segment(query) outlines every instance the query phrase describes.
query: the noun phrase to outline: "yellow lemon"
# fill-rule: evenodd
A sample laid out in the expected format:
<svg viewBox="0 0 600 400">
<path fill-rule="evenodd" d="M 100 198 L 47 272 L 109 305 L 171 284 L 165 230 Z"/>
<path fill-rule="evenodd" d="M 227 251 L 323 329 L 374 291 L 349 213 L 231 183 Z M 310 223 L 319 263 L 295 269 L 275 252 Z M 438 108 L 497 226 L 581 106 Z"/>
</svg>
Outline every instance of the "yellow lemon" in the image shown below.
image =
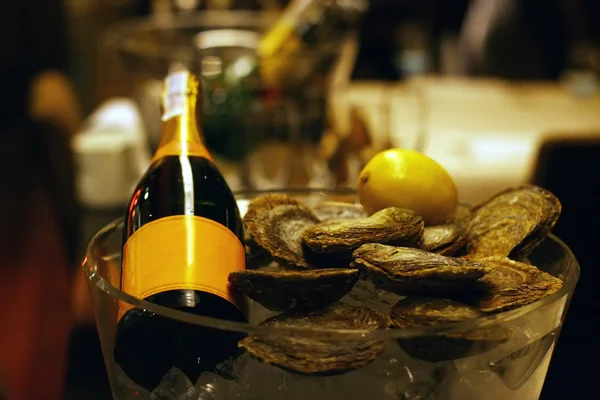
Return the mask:
<svg viewBox="0 0 600 400">
<path fill-rule="evenodd" d="M 371 214 L 388 207 L 398 207 L 412 209 L 422 217 L 425 223 L 430 225 L 442 222 L 450 218 L 455 214 L 458 204 L 457 188 L 450 174 L 439 164 L 428 156 L 413 150 L 395 148 L 380 152 L 367 163 L 359 175 L 358 180 L 358 193 L 361 204 L 367 213 Z"/>
</svg>

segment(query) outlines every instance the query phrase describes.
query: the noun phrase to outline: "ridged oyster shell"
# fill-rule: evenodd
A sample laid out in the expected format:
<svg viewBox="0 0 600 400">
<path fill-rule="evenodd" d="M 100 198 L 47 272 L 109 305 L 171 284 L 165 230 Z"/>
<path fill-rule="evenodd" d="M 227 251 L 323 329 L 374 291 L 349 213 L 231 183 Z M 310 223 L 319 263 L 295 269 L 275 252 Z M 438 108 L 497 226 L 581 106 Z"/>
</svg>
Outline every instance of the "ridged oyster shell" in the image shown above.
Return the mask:
<svg viewBox="0 0 600 400">
<path fill-rule="evenodd" d="M 359 278 L 358 270 L 348 269 L 335 269 L 319 269 L 296 271 L 287 271 L 249 270 L 236 272 L 229 274 L 229 281 L 241 290 L 246 295 L 272 311 L 286 311 L 296 307 L 304 309 L 320 307 L 341 299 L 344 295 L 350 291 Z"/>
<path fill-rule="evenodd" d="M 470 257 L 501 256 L 519 260 L 528 255 L 532 249 L 545 239 L 557 221 L 561 212 L 561 205 L 558 199 L 549 191 L 534 185 L 524 185 L 515 188 L 511 188 L 501 191 L 482 203 L 471 209 L 467 224 L 467 251 Z"/>
<path fill-rule="evenodd" d="M 316 253 L 344 253 L 349 254 L 362 245 L 368 243 L 381 243 L 402 246 L 419 246 L 424 227 L 423 220 L 414 211 L 401 208 L 391 207 L 379 211 L 369 217 L 357 219 L 343 220 L 331 220 L 317 224 L 306 229 L 302 234 L 302 239 L 307 246 Z"/>
<path fill-rule="evenodd" d="M 288 335 L 284 336 L 252 335 L 239 341 L 239 346 L 245 349 L 252 356 L 260 360 L 299 374 L 322 375 L 330 375 L 345 372 L 362 367 L 372 362 L 385 349 L 385 341 L 352 339 L 343 340 L 339 337 L 328 339 L 326 335 L 316 334 L 309 337 Z M 366 307 L 357 307 L 342 303 L 336 303 L 325 308 L 313 311 L 303 312 L 291 312 L 278 315 L 265 320 L 261 325 L 273 327 L 375 330 L 388 328 L 389 323 L 387 317 L 376 311 Z"/>
</svg>

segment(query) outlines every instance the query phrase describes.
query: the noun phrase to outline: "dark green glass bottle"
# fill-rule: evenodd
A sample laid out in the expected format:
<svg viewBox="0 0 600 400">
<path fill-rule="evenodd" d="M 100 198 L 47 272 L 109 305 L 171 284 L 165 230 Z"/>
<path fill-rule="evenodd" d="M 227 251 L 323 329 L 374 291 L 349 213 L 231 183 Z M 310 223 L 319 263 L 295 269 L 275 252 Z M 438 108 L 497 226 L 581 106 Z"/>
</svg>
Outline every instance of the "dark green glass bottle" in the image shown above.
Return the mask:
<svg viewBox="0 0 600 400">
<path fill-rule="evenodd" d="M 162 97 L 163 115 L 163 133 L 150 167 L 135 189 L 125 215 L 122 264 L 122 290 L 136 297 L 165 306 L 195 314 L 237 321 L 246 321 L 244 298 L 232 288 L 227 279 L 229 272 L 245 269 L 242 220 L 234 197 L 225 180 L 213 162 L 199 131 L 196 108 L 199 80 L 190 71 L 177 69 L 167 76 Z M 172 367 L 180 368 L 193 383 L 204 370 L 213 372 L 218 364 L 237 353 L 238 334 L 180 322 L 120 302 L 114 355 L 116 362 L 133 381 L 151 391 Z"/>
</svg>

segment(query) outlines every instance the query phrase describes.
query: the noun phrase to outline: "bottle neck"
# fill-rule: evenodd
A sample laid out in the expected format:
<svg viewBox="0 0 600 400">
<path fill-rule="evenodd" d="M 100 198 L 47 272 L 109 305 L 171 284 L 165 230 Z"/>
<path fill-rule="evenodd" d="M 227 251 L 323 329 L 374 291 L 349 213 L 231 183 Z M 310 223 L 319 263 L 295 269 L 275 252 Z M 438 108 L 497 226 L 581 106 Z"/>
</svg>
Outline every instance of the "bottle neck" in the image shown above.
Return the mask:
<svg viewBox="0 0 600 400">
<path fill-rule="evenodd" d="M 276 54 L 286 42 L 298 40 L 292 36 L 294 31 L 304 15 L 313 3 L 313 0 L 292 0 L 283 12 L 281 16 L 272 29 L 266 33 L 261 42 L 258 51 L 262 58 L 269 58 Z"/>
<path fill-rule="evenodd" d="M 170 104 L 165 104 L 165 109 L 162 117 L 163 121 L 161 138 L 157 149 L 152 160 L 153 162 L 160 158 L 167 156 L 194 156 L 203 157 L 209 160 L 213 161 L 212 157 L 205 145 L 196 117 L 196 103 L 195 96 L 187 95 L 189 96 L 183 96 L 179 99 L 175 98 Z"/>
</svg>

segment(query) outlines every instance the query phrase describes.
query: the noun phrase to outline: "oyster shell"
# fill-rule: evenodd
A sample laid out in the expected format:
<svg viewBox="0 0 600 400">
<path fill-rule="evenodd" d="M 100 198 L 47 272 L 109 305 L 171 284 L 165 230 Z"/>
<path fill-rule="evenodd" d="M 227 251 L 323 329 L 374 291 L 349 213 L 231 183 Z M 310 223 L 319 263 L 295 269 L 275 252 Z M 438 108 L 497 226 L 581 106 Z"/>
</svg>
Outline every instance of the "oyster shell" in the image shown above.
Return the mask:
<svg viewBox="0 0 600 400">
<path fill-rule="evenodd" d="M 496 194 L 486 201 L 476 206 L 471 209 L 467 229 L 467 250 L 470 257 L 502 256 L 514 259 L 522 259 L 547 236 L 557 221 L 561 212 L 561 205 L 558 199 L 549 191 L 534 185 L 524 185 L 514 188 L 510 188 Z"/>
<path fill-rule="evenodd" d="M 402 246 L 418 246 L 423 232 L 423 220 L 414 211 L 401 208 L 391 207 L 379 211 L 369 217 L 349 220 L 332 220 L 318 224 L 306 229 L 302 234 L 302 239 L 307 246 L 316 253 L 344 253 L 349 254 L 362 245 L 368 243 L 384 243 Z"/>
<path fill-rule="evenodd" d="M 460 292 L 475 285 L 478 281 L 489 269 L 479 264 L 462 259 L 444 256 L 418 249 L 377 244 L 365 244 L 353 252 L 354 259 L 353 266 L 359 267 L 364 275 L 382 289 L 405 295 L 415 294 L 442 297 Z"/>
<path fill-rule="evenodd" d="M 413 357 L 430 362 L 445 361 L 462 358 L 468 355 L 473 355 L 487 351 L 509 339 L 511 335 L 511 331 L 505 328 L 496 326 L 492 328 L 479 328 L 425 337 L 420 337 L 398 340 L 401 347 Z M 392 325 L 397 328 L 423 328 L 448 324 L 475 319 L 485 316 L 483 312 L 467 305 L 449 299 L 433 298 L 417 298 L 409 297 L 398 302 L 389 312 L 389 318 Z"/>
<path fill-rule="evenodd" d="M 423 250 L 436 253 L 442 255 L 451 256 L 457 253 L 464 245 L 466 241 L 466 233 L 463 225 L 456 223 L 447 223 L 447 224 L 428 226 L 425 227 L 422 237 L 422 241 L 420 247 Z"/>
<path fill-rule="evenodd" d="M 304 246 L 302 242 L 301 235 L 304 230 L 320 222 L 311 210 L 306 206 L 290 196 L 281 194 L 267 194 L 256 199 L 249 203 L 247 211 L 244 217 L 244 223 L 248 233 L 255 243 L 270 254 L 275 260 L 291 268 L 312 268 L 311 263 L 307 260 Z"/>
<path fill-rule="evenodd" d="M 358 270 L 346 269 L 325 269 L 321 270 L 287 271 L 274 271 L 250 270 L 234 272 L 229 275 L 229 281 L 241 290 L 246 295 L 272 311 L 285 311 L 295 308 L 315 308 L 331 303 L 340 299 L 349 292 L 357 281 L 359 275 Z"/>
<path fill-rule="evenodd" d="M 562 280 L 543 271 L 534 266 L 508 259 L 504 257 L 495 256 L 475 260 L 480 264 L 488 268 L 489 272 L 478 281 L 479 288 L 470 299 L 468 293 L 465 301 L 475 306 L 484 312 L 491 313 L 505 311 L 527 305 L 543 298 L 560 290 L 563 284 Z"/>
<path fill-rule="evenodd" d="M 340 202 L 322 202 L 311 208 L 315 214 L 322 222 L 330 220 L 349 220 L 369 217 L 361 204 L 356 204 Z"/>
<path fill-rule="evenodd" d="M 277 336 L 255 335 L 248 336 L 239 342 L 239 346 L 245 349 L 252 356 L 260 360 L 300 374 L 328 375 L 344 372 L 362 367 L 373 361 L 385 349 L 385 342 L 377 340 L 365 340 L 349 339 L 343 340 L 339 337 L 328 339 L 326 335 L 320 334 L 314 336 L 282 335 Z M 261 325 L 274 327 L 303 328 L 349 329 L 374 330 L 387 328 L 388 321 L 386 316 L 376 311 L 366 307 L 356 307 L 343 303 L 336 303 L 325 308 L 313 311 L 303 312 L 298 311 L 281 314 L 264 321 Z"/>
<path fill-rule="evenodd" d="M 255 269 L 268 264 L 272 260 L 272 256 L 265 250 L 261 247 L 253 240 L 249 234 L 247 229 L 244 230 L 245 246 L 245 250 L 246 268 L 251 269 Z"/>
</svg>

